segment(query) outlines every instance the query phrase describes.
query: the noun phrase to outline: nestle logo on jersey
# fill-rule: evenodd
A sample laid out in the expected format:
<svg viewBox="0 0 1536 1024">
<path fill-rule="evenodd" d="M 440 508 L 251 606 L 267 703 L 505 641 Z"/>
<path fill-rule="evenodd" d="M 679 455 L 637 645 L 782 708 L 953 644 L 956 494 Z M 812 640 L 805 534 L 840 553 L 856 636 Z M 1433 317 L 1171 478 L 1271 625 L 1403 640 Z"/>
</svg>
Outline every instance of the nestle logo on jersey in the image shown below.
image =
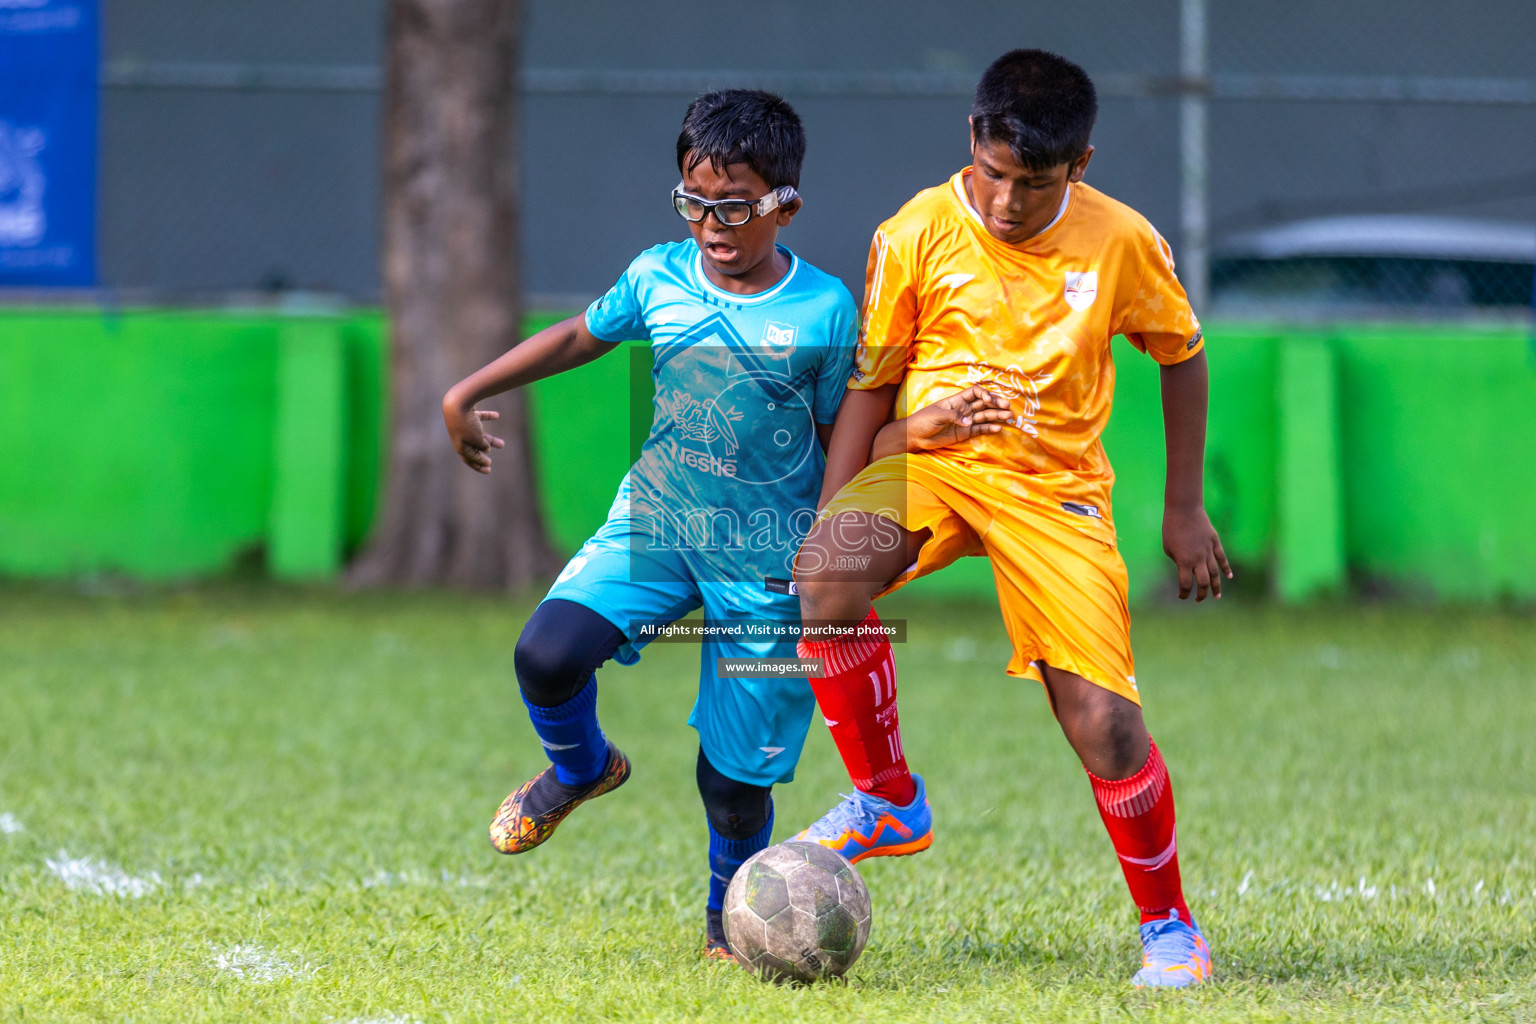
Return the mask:
<svg viewBox="0 0 1536 1024">
<path fill-rule="evenodd" d="M 735 478 L 737 474 L 737 462 L 733 459 L 721 459 L 709 453 L 685 447 L 679 447 L 679 457 L 683 464 L 695 469 L 718 476 Z"/>
</svg>

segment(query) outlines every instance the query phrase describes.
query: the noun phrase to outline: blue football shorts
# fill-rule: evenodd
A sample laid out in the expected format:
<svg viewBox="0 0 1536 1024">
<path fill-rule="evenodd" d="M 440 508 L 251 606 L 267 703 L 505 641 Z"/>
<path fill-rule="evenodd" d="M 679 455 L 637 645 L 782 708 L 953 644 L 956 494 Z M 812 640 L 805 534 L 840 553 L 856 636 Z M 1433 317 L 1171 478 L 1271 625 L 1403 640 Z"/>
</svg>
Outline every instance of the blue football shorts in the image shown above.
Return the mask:
<svg viewBox="0 0 1536 1024">
<path fill-rule="evenodd" d="M 610 518 L 568 563 L 544 599 L 572 600 L 600 614 L 627 636 L 614 656 L 621 664 L 634 665 L 656 628 L 675 621 L 702 607 L 706 623 L 777 623 L 789 628 L 800 623 L 797 597 L 769 592 L 764 582 L 700 582 L 689 568 L 685 551 L 653 549 L 625 517 Z M 739 781 L 764 786 L 792 780 L 816 702 L 806 678 L 725 678 L 717 673 L 717 659 L 796 658 L 796 642 L 787 628 L 759 640 L 743 635 L 701 640 L 699 693 L 687 723 L 697 730 L 705 755 L 720 772 Z"/>
</svg>

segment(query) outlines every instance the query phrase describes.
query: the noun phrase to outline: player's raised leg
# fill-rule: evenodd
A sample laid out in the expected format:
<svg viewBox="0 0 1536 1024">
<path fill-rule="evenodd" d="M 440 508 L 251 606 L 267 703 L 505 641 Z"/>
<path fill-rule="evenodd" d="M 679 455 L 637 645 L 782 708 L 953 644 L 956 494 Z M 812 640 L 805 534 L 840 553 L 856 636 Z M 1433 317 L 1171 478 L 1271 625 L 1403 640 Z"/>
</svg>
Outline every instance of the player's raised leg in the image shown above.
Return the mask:
<svg viewBox="0 0 1536 1024">
<path fill-rule="evenodd" d="M 1141 913 L 1140 934 L 1144 950 L 1143 966 L 1133 979 L 1138 986 L 1182 987 L 1206 980 L 1212 971 L 1210 950 L 1185 901 L 1179 872 L 1174 801 L 1167 766 L 1146 729 L 1140 706 L 1130 700 L 1072 673 L 1046 666 L 1043 672 L 1053 708 L 1066 737 L 1085 766 L 1102 819 L 1111 838 L 1130 892 Z"/>
<path fill-rule="evenodd" d="M 870 856 L 915 854 L 932 844 L 932 817 L 921 778 L 911 775 L 902 746 L 896 694 L 896 668 L 890 641 L 880 634 L 872 600 L 914 562 L 927 534 L 908 531 L 871 513 L 846 511 L 816 524 L 802 547 L 796 573 L 803 624 L 809 636 L 797 646 L 800 657 L 823 659 L 823 677 L 811 679 L 811 686 L 856 791 L 797 837 L 832 847 L 853 863 Z M 847 635 L 826 635 L 826 629 L 863 627 Z"/>
<path fill-rule="evenodd" d="M 698 757 L 696 775 L 709 829 L 709 857 L 710 879 L 706 913 L 705 957 L 726 960 L 733 958 L 726 940 L 722 918 L 725 892 L 736 872 L 746 860 L 769 845 L 773 823 L 773 805 L 771 787 L 751 784 L 728 777 L 712 764 L 701 747 Z"/>
<path fill-rule="evenodd" d="M 543 843 L 574 808 L 623 784 L 631 773 L 627 757 L 606 739 L 598 723 L 595 668 L 611 657 L 626 638 L 618 628 L 593 610 L 570 600 L 554 598 L 543 601 L 525 626 L 514 652 L 514 664 L 528 714 L 552 765 L 506 798 L 490 824 L 490 841 L 502 853 L 523 853 Z"/>
</svg>

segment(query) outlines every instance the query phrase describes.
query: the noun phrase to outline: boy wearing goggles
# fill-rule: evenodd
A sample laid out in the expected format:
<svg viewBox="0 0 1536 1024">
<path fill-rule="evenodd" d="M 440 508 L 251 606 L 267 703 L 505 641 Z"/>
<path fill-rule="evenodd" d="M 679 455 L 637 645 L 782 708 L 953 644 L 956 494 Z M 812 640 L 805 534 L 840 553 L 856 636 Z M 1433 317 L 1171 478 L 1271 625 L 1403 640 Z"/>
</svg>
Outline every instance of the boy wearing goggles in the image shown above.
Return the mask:
<svg viewBox="0 0 1536 1024">
<path fill-rule="evenodd" d="M 725 888 L 740 863 L 769 844 L 773 821 L 772 784 L 791 779 L 816 702 L 803 674 L 770 675 L 786 665 L 742 669 L 744 659 L 794 659 L 801 610 L 788 584 L 793 556 L 813 518 L 825 464 L 824 447 L 852 366 L 857 324 L 856 305 L 840 281 L 806 264 L 776 240 L 802 205 L 796 189 L 806 144 L 800 118 L 784 100 L 760 91 L 729 90 L 700 96 L 688 109 L 676 147 L 681 181 L 671 197 L 693 238 L 647 249 L 586 312 L 538 333 L 449 390 L 442 407 L 453 445 L 467 466 L 487 473 L 500 440 L 485 433 L 477 401 L 594 360 L 627 339 L 649 340 L 654 358 L 654 421 L 639 458 L 622 482 L 607 521 L 571 560 L 525 626 L 514 651 L 515 674 L 535 730 L 552 764 L 505 799 L 490 827 L 492 843 L 505 854 L 523 853 L 543 843 L 574 808 L 625 783 L 631 764 L 598 726 L 595 670 L 610 659 L 634 665 L 646 643 L 695 608 L 704 610 L 699 693 L 689 721 L 699 732 L 697 779 L 708 822 L 710 878 L 706 917 L 706 956 L 730 958 L 720 919 Z"/>
</svg>

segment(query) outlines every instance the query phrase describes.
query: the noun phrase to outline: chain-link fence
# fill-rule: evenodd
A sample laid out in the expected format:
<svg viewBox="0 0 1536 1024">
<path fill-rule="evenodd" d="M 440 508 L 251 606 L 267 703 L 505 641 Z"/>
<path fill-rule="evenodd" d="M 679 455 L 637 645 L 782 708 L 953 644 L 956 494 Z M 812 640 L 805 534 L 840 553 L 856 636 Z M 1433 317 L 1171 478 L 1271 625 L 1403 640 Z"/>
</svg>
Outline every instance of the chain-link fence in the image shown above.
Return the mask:
<svg viewBox="0 0 1536 1024">
<path fill-rule="evenodd" d="M 1532 304 L 1536 229 L 1536 6 L 1486 2 L 1454 7 L 1429 3 L 1253 5 L 1221 0 L 1183 0 L 1185 19 L 1204 17 L 1209 26 L 1204 89 L 1209 117 L 1210 293 L 1216 310 L 1265 316 L 1478 317 L 1522 317 Z M 1232 189 L 1229 177 L 1248 178 L 1248 188 Z"/>
<path fill-rule="evenodd" d="M 820 4 L 794 0 L 723 49 L 720 13 L 709 3 L 637 4 L 613 0 L 534 0 L 526 5 L 521 144 L 525 281 L 536 305 L 568 306 L 601 291 L 640 248 L 682 234 L 664 199 L 673 181 L 671 145 L 687 99 L 706 88 L 746 84 L 780 90 L 803 112 L 812 142 L 804 182 L 807 205 L 786 241 L 858 290 L 869 233 L 908 197 L 963 165 L 968 101 L 978 73 L 1003 48 L 1036 44 L 1077 58 L 1095 77 L 1103 101 L 1090 182 L 1146 213 L 1173 244 L 1197 306 L 1217 315 L 1266 318 L 1523 318 L 1531 308 L 1536 241 L 1536 9 L 1528 0 L 1490 0 L 1459 6 L 1412 0 L 1266 5 L 1224 0 L 1159 0 L 1134 6 L 1096 0 L 1048 9 L 1003 2 Z M 181 296 L 256 290 L 377 297 L 377 163 L 384 0 L 340 4 L 194 5 L 187 0 L 106 1 L 102 115 L 101 270 L 106 285 Z"/>
</svg>

